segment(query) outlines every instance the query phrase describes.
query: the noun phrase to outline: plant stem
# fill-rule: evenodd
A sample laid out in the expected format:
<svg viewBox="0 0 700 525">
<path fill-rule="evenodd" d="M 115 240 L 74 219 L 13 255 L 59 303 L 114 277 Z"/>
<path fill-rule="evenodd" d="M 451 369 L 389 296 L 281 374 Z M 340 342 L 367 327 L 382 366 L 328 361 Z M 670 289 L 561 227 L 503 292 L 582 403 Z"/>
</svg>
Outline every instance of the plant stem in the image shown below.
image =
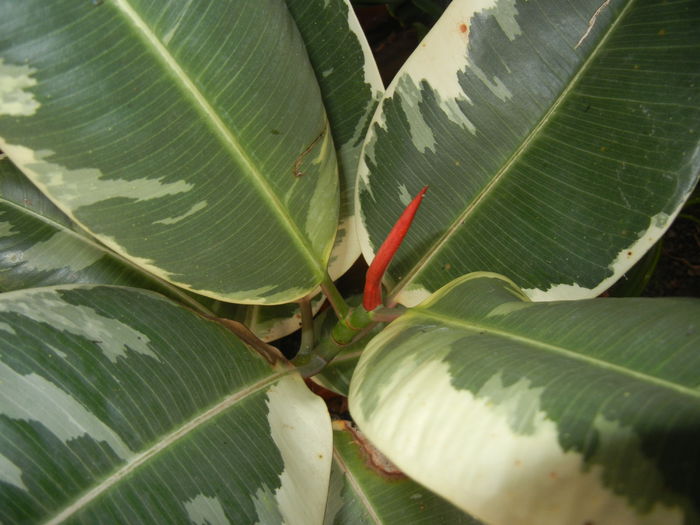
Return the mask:
<svg viewBox="0 0 700 525">
<path fill-rule="evenodd" d="M 311 301 L 309 297 L 305 297 L 298 302 L 301 313 L 301 342 L 299 352 L 299 354 L 304 355 L 310 353 L 316 344 L 316 338 Z"/>
<path fill-rule="evenodd" d="M 266 343 L 261 340 L 248 328 L 240 322 L 229 319 L 212 316 L 204 316 L 210 319 L 220 323 L 240 338 L 244 342 L 254 349 L 270 363 L 275 364 L 281 361 L 286 363 L 286 359 L 277 348 Z"/>
<path fill-rule="evenodd" d="M 373 322 L 389 323 L 395 320 L 406 312 L 406 308 L 402 307 L 382 307 L 374 310 L 370 312 L 370 316 Z"/>
<path fill-rule="evenodd" d="M 350 309 L 339 291 L 326 271 L 325 277 L 320 286 L 330 303 L 338 320 L 343 321 L 348 316 Z"/>
</svg>

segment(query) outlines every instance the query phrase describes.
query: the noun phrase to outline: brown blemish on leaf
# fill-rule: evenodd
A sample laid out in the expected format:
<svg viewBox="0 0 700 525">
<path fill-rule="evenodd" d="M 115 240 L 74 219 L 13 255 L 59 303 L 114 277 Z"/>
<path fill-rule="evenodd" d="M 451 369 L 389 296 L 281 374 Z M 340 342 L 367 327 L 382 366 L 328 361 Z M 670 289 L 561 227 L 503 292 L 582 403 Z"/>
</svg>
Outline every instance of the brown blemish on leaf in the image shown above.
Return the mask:
<svg viewBox="0 0 700 525">
<path fill-rule="evenodd" d="M 350 421 L 342 421 L 344 429 L 351 433 L 354 442 L 359 448 L 365 464 L 370 469 L 380 476 L 388 480 L 397 481 L 408 477 L 375 447 L 369 441 L 360 430 L 355 427 Z"/>
<path fill-rule="evenodd" d="M 593 28 L 599 15 L 609 4 L 611 0 L 607 0 L 601 5 L 600 5 L 589 20 L 587 28 L 585 32 L 574 47 L 574 49 L 577 49 L 587 37 Z"/>
<path fill-rule="evenodd" d="M 467 24 L 463 23 L 459 25 L 459 28 L 460 32 L 465 34 L 468 32 L 468 28 Z"/>
<path fill-rule="evenodd" d="M 323 128 L 319 134 L 303 152 L 299 154 L 294 163 L 293 170 L 293 175 L 296 177 L 300 177 L 305 174 L 301 171 L 301 165 L 304 159 L 311 151 L 318 142 L 319 142 L 326 132 L 327 126 L 325 122 Z"/>
</svg>

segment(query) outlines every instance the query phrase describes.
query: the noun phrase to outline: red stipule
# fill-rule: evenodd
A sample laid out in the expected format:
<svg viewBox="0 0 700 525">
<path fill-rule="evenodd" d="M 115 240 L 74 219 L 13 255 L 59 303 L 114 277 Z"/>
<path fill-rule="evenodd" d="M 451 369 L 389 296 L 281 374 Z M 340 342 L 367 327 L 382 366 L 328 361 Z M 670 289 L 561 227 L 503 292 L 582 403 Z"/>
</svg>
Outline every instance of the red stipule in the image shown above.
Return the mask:
<svg viewBox="0 0 700 525">
<path fill-rule="evenodd" d="M 366 275 L 363 299 L 363 306 L 366 311 L 371 311 L 382 304 L 382 294 L 381 285 L 382 279 L 387 268 L 402 242 L 410 226 L 428 188 L 426 185 L 407 206 L 391 230 L 379 249 L 370 265 Z"/>
</svg>

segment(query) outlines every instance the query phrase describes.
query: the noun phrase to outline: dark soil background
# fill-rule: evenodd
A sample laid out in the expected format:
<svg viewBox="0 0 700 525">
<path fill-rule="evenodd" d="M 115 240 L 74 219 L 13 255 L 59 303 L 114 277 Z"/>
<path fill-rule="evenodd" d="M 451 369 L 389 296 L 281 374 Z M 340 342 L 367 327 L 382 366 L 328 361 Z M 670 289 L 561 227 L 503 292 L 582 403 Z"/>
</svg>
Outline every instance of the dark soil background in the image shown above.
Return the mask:
<svg viewBox="0 0 700 525">
<path fill-rule="evenodd" d="M 604 295 L 621 296 L 687 296 L 700 297 L 700 193 L 696 187 L 695 194 L 656 247 Z M 363 5 L 359 1 L 354 7 L 372 49 L 385 85 L 388 84 L 437 18 L 441 10 L 448 4 L 450 0 L 395 0 L 389 5 Z M 365 268 L 364 262 L 358 262 L 349 274 L 338 283 L 340 287 L 359 294 Z"/>
</svg>

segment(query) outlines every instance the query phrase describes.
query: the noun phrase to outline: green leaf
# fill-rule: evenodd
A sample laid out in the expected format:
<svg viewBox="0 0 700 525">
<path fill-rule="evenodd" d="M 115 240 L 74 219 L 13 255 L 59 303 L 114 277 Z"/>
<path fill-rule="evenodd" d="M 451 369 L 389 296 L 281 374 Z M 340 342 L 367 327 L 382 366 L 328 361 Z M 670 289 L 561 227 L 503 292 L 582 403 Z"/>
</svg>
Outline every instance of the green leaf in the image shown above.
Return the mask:
<svg viewBox="0 0 700 525">
<path fill-rule="evenodd" d="M 198 293 L 226 301 L 265 304 L 289 302 L 312 292 L 323 278 L 337 226 L 338 190 L 335 156 L 320 93 L 301 38 L 284 3 L 278 0 L 244 3 L 231 0 L 216 2 L 64 1 L 47 3 L 38 1 L 4 2 L 0 11 L 0 84 L 0 147 L 61 210 L 111 248 L 161 278 Z"/>
<path fill-rule="evenodd" d="M 642 295 L 647 286 L 657 269 L 658 263 L 663 252 L 663 238 L 650 248 L 648 252 L 634 265 L 607 291 L 608 296 L 613 297 L 637 297 Z"/>
<path fill-rule="evenodd" d="M 95 241 L 79 228 L 30 183 L 27 178 L 6 158 L 0 160 L 0 291 L 11 291 L 26 288 L 61 284 L 84 283 L 125 285 L 152 289 L 202 310 L 202 305 L 178 289 L 147 274 L 131 263 Z"/>
<path fill-rule="evenodd" d="M 674 2 L 582 0 L 573 6 L 553 0 L 454 1 L 393 82 L 370 128 L 359 173 L 358 196 L 363 222 L 363 254 L 370 261 L 406 203 L 426 183 L 431 187 L 411 231 L 388 272 L 389 300 L 413 306 L 456 277 L 474 271 L 494 271 L 508 276 L 534 300 L 595 297 L 620 277 L 663 234 L 697 181 L 700 166 L 700 34 L 695 21 L 700 18 L 700 3 L 690 0 Z"/>
<path fill-rule="evenodd" d="M 360 344 L 360 349 L 354 350 L 346 350 L 338 355 L 316 375 L 312 376 L 313 381 L 327 389 L 336 393 L 346 396 L 348 395 L 350 382 L 354 371 L 361 355 L 364 350 L 365 344 Z"/>
<path fill-rule="evenodd" d="M 341 421 L 334 423 L 334 460 L 332 466 L 329 495 L 324 524 L 329 525 L 386 524 L 391 525 L 403 523 L 410 524 L 463 524 L 475 525 L 479 523 L 449 503 L 408 478 L 386 460 L 359 432 L 348 423 Z"/>
<path fill-rule="evenodd" d="M 407 474 L 480 519 L 495 525 L 583 523 L 610 524 L 649 524 L 694 523 L 700 520 L 700 494 L 696 488 L 700 467 L 696 448 L 700 438 L 700 301 L 689 299 L 608 299 L 531 303 L 512 282 L 494 274 L 476 273 L 454 281 L 397 320 L 371 342 L 361 358 L 351 382 L 349 401 L 352 416 L 369 439 Z"/>
<path fill-rule="evenodd" d="M 285 0 L 303 38 L 320 87 L 337 153 L 340 177 L 340 219 L 335 243 L 329 264 L 329 273 L 334 279 L 345 273 L 361 253 L 356 231 L 358 218 L 355 209 L 355 193 L 357 169 L 360 158 L 360 151 L 370 120 L 383 94 L 384 87 L 370 48 L 363 31 L 348 0 Z"/>
<path fill-rule="evenodd" d="M 75 229 L 74 223 L 37 189 L 4 154 L 0 152 L 0 197 L 4 205 L 11 204 L 24 208 L 49 222 L 53 222 L 68 229 Z"/>
<path fill-rule="evenodd" d="M 251 305 L 253 306 L 235 305 L 228 303 L 216 302 L 216 305 L 209 306 L 220 316 L 237 320 L 243 323 L 261 339 L 267 342 L 276 340 L 292 333 L 299 329 L 301 325 L 301 312 L 298 303 L 268 306 Z M 322 307 L 326 297 L 320 294 L 312 299 L 312 310 L 315 314 Z"/>
<path fill-rule="evenodd" d="M 80 283 L 123 285 L 154 290 L 185 304 L 202 313 L 242 321 L 263 341 L 272 341 L 299 329 L 300 315 L 298 305 L 252 306 L 223 302 L 182 290 L 154 277 L 99 243 L 78 227 L 27 180 L 28 179 L 6 158 L 0 161 L 0 291 L 10 291 L 39 286 Z M 315 312 L 320 308 L 323 298 L 320 294 L 313 302 Z"/>
<path fill-rule="evenodd" d="M 331 424 L 323 401 L 311 394 L 298 376 L 274 369 L 219 324 L 208 321 L 156 294 L 127 288 L 82 286 L 43 288 L 0 294 L 0 473 L 0 519 L 5 523 L 69 520 L 76 523 L 205 523 L 321 523 L 326 500 L 332 450 Z"/>
</svg>

